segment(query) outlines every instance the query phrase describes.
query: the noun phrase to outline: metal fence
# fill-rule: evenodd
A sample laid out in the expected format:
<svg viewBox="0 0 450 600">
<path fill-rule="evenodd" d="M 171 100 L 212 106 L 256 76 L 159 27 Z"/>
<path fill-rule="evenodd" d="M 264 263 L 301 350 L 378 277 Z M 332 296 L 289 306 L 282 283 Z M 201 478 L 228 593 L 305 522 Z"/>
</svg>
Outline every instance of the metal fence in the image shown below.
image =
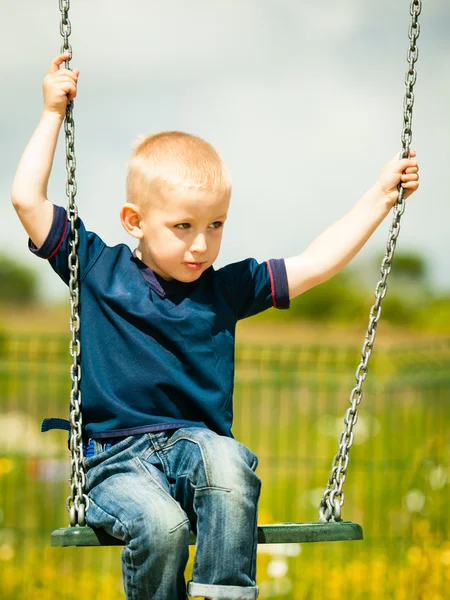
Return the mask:
<svg viewBox="0 0 450 600">
<path fill-rule="evenodd" d="M 450 339 L 426 345 L 376 350 L 366 384 L 345 489 L 344 518 L 363 524 L 365 540 L 361 542 L 259 546 L 258 577 L 260 597 L 293 600 L 413 599 L 440 600 L 447 597 L 450 583 L 449 497 L 450 475 L 450 445 L 448 428 L 450 411 Z M 0 597 L 5 600 L 75 599 L 87 594 L 90 600 L 123 598 L 120 568 L 120 548 L 49 548 L 50 531 L 69 524 L 64 502 L 68 494 L 69 463 L 66 432 L 39 433 L 41 420 L 48 416 L 67 417 L 69 388 L 67 336 L 23 336 L 4 334 L 0 336 Z M 330 470 L 359 358 L 358 347 L 289 347 L 239 345 L 236 353 L 235 436 L 259 455 L 258 473 L 263 482 L 259 522 L 264 523 L 317 520 L 317 507 Z M 193 549 L 187 571 L 192 568 Z"/>
</svg>

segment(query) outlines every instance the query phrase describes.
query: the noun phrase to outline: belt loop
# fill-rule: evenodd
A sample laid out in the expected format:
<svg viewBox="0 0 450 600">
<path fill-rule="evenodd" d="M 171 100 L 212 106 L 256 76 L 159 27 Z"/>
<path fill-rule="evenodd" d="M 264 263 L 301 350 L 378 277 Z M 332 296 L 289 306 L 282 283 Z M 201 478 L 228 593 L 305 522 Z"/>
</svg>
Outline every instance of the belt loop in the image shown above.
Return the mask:
<svg viewBox="0 0 450 600">
<path fill-rule="evenodd" d="M 93 439 L 94 450 L 94 454 L 97 455 L 103 452 L 103 446 L 104 444 L 102 442 L 95 439 Z"/>
</svg>

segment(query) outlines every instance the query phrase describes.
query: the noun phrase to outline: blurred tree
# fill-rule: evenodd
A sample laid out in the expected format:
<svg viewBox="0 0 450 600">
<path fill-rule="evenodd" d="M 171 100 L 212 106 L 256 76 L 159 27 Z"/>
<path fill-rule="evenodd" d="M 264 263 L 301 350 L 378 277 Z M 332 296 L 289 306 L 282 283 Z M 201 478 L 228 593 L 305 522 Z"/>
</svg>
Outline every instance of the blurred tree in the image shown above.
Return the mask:
<svg viewBox="0 0 450 600">
<path fill-rule="evenodd" d="M 396 272 L 398 276 L 408 277 L 417 281 L 424 281 L 427 276 L 428 266 L 424 257 L 415 252 L 399 252 L 394 259 Z"/>
<path fill-rule="evenodd" d="M 0 303 L 4 304 L 9 303 L 17 303 L 24 304 L 29 303 L 35 300 L 37 296 L 37 277 L 33 270 L 19 263 L 9 256 L 4 254 L 0 254 Z"/>
<path fill-rule="evenodd" d="M 419 284 L 426 284 L 428 272 L 428 266 L 425 258 L 417 252 L 409 250 L 411 251 L 397 251 L 393 260 L 393 264 L 392 277 L 398 279 L 402 279 Z M 379 264 L 381 264 L 382 257 L 380 255 L 377 259 Z"/>
<path fill-rule="evenodd" d="M 388 292 L 383 304 L 383 318 L 394 324 L 403 325 L 412 325 L 417 323 L 420 311 L 428 304 L 432 296 L 428 279 L 428 265 L 425 257 L 413 250 L 401 250 L 396 252 L 393 261 L 392 270 L 388 282 Z M 383 257 L 378 257 L 380 265 Z"/>
<path fill-rule="evenodd" d="M 350 322 L 360 319 L 365 312 L 367 304 L 365 291 L 361 289 L 360 283 L 350 269 L 345 269 L 329 280 L 309 290 L 305 293 L 292 300 L 290 312 L 293 318 L 317 321 L 343 321 Z"/>
<path fill-rule="evenodd" d="M 380 267 L 383 256 L 379 255 L 365 263 L 353 264 L 346 268 L 331 279 L 315 287 L 291 301 L 291 310 L 278 317 L 273 310 L 262 314 L 259 319 L 295 319 L 334 323 L 349 323 L 361 320 L 367 320 L 370 308 L 376 302 L 374 293 L 377 281 L 381 278 Z M 401 326 L 419 325 L 423 320 L 423 315 L 433 298 L 428 279 L 428 265 L 425 257 L 413 250 L 405 251 L 400 250 L 396 252 L 391 273 L 388 280 L 388 293 L 382 304 L 382 319 Z M 444 300 L 438 311 L 442 316 L 445 312 L 443 305 L 448 306 Z"/>
</svg>

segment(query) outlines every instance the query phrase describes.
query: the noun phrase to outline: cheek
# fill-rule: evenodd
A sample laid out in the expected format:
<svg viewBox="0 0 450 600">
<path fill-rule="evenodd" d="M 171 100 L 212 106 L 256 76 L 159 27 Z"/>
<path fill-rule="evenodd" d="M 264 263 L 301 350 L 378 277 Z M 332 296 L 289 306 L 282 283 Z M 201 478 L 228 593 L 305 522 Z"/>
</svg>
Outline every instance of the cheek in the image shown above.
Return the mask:
<svg viewBox="0 0 450 600">
<path fill-rule="evenodd" d="M 187 244 L 184 238 L 169 230 L 164 235 L 159 241 L 160 251 L 168 256 L 176 256 L 185 252 Z"/>
<path fill-rule="evenodd" d="M 152 255 L 156 257 L 169 259 L 172 257 L 176 257 L 179 253 L 184 251 L 185 245 L 183 241 L 171 231 L 167 229 L 161 229 L 159 228 L 149 233 L 148 239 L 149 239 L 147 246 Z"/>
<path fill-rule="evenodd" d="M 211 237 L 209 245 L 210 251 L 212 251 L 216 256 L 219 252 L 222 239 L 223 232 L 221 229 L 220 233 L 218 232 L 214 235 Z"/>
</svg>

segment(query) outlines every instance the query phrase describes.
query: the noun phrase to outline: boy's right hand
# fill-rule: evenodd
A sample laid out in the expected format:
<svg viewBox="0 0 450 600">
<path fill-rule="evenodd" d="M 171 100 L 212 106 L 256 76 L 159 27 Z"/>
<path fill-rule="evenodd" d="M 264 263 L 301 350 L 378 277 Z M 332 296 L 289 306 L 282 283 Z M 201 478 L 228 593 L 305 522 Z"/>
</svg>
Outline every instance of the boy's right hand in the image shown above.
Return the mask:
<svg viewBox="0 0 450 600">
<path fill-rule="evenodd" d="M 44 105 L 44 112 L 54 113 L 64 118 L 67 103 L 75 98 L 77 94 L 77 84 L 80 71 L 77 69 L 71 70 L 64 68 L 60 68 L 61 64 L 70 57 L 69 53 L 57 55 L 53 60 L 43 83 Z"/>
</svg>

